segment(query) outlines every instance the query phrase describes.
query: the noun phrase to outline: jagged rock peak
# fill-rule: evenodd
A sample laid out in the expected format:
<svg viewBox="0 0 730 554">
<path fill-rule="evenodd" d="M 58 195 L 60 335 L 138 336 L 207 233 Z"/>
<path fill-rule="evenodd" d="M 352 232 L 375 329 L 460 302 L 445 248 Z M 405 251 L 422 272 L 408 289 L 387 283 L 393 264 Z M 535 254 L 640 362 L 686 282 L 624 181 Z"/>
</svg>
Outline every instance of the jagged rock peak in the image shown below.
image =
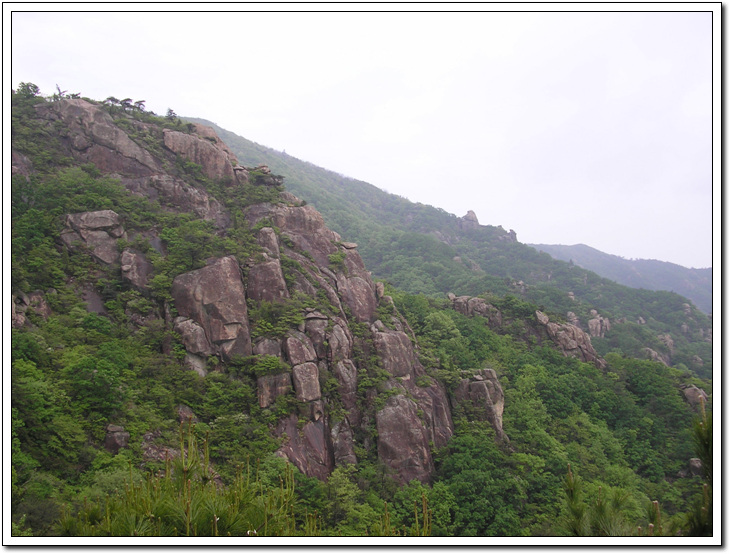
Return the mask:
<svg viewBox="0 0 730 554">
<path fill-rule="evenodd" d="M 470 209 L 464 217 L 463 215 L 463 219 L 466 221 L 470 221 L 476 223 L 478 226 L 479 222 L 478 219 L 474 211 Z"/>
<path fill-rule="evenodd" d="M 473 210 L 469 210 L 466 215 L 461 218 L 460 223 L 460 227 L 464 230 L 469 230 L 478 229 L 480 225 L 477 216 Z"/>
</svg>

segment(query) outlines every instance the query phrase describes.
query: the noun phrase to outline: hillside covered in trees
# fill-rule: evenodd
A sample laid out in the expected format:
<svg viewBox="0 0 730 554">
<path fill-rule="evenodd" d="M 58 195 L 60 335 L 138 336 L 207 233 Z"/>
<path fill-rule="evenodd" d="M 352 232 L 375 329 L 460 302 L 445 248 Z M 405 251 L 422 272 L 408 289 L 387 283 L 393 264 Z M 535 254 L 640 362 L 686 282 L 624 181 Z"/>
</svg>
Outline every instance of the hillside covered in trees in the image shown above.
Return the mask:
<svg viewBox="0 0 730 554">
<path fill-rule="evenodd" d="M 512 233 L 397 198 L 266 149 L 199 123 L 151 113 L 131 100 L 46 97 L 32 84 L 22 82 L 12 96 L 12 500 L 13 534 L 19 538 L 43 536 L 548 536 L 662 536 L 712 535 L 712 359 L 710 319 L 677 294 L 631 290 L 519 244 Z"/>
<path fill-rule="evenodd" d="M 546 252 L 556 259 L 570 262 L 597 273 L 602 276 L 621 284 L 635 288 L 672 291 L 687 297 L 699 308 L 706 313 L 712 313 L 712 268 L 686 268 L 669 262 L 641 259 L 631 260 L 601 252 L 588 246 L 581 244 L 571 246 L 535 244 L 531 245 L 537 249 Z"/>
</svg>

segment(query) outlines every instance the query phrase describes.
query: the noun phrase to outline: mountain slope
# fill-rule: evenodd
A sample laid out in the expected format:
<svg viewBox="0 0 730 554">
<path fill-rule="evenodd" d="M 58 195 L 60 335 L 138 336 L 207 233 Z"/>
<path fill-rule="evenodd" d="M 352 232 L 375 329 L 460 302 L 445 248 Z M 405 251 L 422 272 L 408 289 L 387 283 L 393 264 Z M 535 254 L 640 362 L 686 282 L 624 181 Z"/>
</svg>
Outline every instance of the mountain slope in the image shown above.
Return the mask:
<svg viewBox="0 0 730 554">
<path fill-rule="evenodd" d="M 605 253 L 586 245 L 580 244 L 570 246 L 562 245 L 530 244 L 535 248 L 547 253 L 556 259 L 574 263 L 579 266 L 595 272 L 601 276 L 627 286 L 644 289 L 673 291 L 686 297 L 693 301 L 695 305 L 706 313 L 712 313 L 712 268 L 688 268 L 672 263 L 646 259 L 631 260 Z"/>
<path fill-rule="evenodd" d="M 622 500 L 610 523 L 629 533 L 651 520 L 640 508 L 650 497 L 661 503 L 663 516 L 683 515 L 701 484 L 689 472 L 692 418 L 704 401 L 711 405 L 711 384 L 686 368 L 596 351 L 591 344 L 609 324 L 598 314 L 587 323 L 595 336 L 515 295 L 481 297 L 411 294 L 372 279 L 355 246 L 327 227 L 320 213 L 286 190 L 267 166 L 242 165 L 211 128 L 157 116 L 123 101 L 38 96 L 37 87 L 22 83 L 12 98 L 12 291 L 11 406 L 5 406 L 12 425 L 11 513 L 14 534 L 64 536 L 319 534 L 336 536 L 422 534 L 485 536 L 570 534 L 564 503 L 565 476 L 571 466 L 586 483 L 582 503 L 599 505 L 601 492 Z M 460 248 L 493 232 L 467 217 L 449 235 Z M 418 252 L 422 234 L 395 229 Z M 652 333 L 645 327 L 625 326 L 625 339 Z M 494 240 L 515 243 L 512 235 L 497 229 Z M 662 304 L 674 310 L 675 294 Z M 691 322 L 692 310 L 677 321 Z"/>
<path fill-rule="evenodd" d="M 681 363 L 703 375 L 710 375 L 711 343 L 711 320 L 681 295 L 669 292 L 634 289 L 601 277 L 596 273 L 554 258 L 518 241 L 514 232 L 488 225 L 480 225 L 473 213 L 462 217 L 385 192 L 370 184 L 340 175 L 255 143 L 204 120 L 190 119 L 213 127 L 240 159 L 252 164 L 265 163 L 275 172 L 286 176 L 287 188 L 315 206 L 322 214 L 328 225 L 347 240 L 356 242 L 364 261 L 373 274 L 408 292 L 443 296 L 450 292 L 458 295 L 513 294 L 563 316 L 587 330 L 596 312 L 613 323 L 609 331 L 596 338 L 596 346 L 602 354 L 613 350 L 637 357 L 653 356 L 671 364 Z M 667 348 L 665 334 L 673 339 L 673 348 Z"/>
</svg>

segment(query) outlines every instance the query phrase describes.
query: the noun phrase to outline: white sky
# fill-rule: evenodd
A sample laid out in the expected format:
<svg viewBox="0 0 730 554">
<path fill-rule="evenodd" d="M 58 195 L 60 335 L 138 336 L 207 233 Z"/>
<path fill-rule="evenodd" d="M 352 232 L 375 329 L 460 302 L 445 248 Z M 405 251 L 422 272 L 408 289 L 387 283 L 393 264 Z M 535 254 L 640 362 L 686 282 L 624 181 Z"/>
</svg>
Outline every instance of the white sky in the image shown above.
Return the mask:
<svg viewBox="0 0 730 554">
<path fill-rule="evenodd" d="M 654 258 L 696 268 L 713 265 L 713 119 L 713 13 L 565 13 L 412 13 L 408 13 L 12 13 L 12 27 L 12 73 L 4 72 L 4 90 L 31 81 L 51 95 L 57 86 L 101 101 L 108 96 L 146 100 L 147 109 L 163 115 L 169 107 L 180 115 L 205 118 L 248 139 L 406 197 L 461 216 L 473 209 L 481 222 L 515 230 L 521 243 L 582 244 L 629 258 Z M 43 9 L 43 5 L 4 4 L 4 17 L 11 10 Z M 648 9 L 682 9 L 682 4 L 650 4 Z M 689 4 L 690 10 L 719 9 L 719 4 Z M 716 118 L 715 169 L 719 163 L 719 122 Z M 719 44 L 719 11 L 715 11 L 715 42 Z M 570 5 L 568 9 L 597 9 L 600 5 Z M 716 88 L 719 84 L 719 54 L 716 50 Z M 469 5 L 469 9 L 495 9 L 493 5 Z M 715 225 L 719 229 L 719 210 L 716 206 Z M 719 205 L 719 172 L 715 200 Z M 517 3 L 506 9 L 526 9 Z"/>
</svg>

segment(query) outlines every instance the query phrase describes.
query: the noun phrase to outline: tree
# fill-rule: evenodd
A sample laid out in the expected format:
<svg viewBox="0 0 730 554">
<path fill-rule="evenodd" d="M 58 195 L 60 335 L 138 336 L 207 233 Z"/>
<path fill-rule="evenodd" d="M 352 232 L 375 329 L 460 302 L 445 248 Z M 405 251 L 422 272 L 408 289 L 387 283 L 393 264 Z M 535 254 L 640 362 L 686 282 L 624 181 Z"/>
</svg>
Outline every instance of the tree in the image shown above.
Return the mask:
<svg viewBox="0 0 730 554">
<path fill-rule="evenodd" d="M 599 486 L 597 497 L 593 502 L 585 502 L 583 498 L 583 481 L 573 473 L 569 464 L 568 472 L 565 479 L 564 488 L 565 493 L 561 526 L 565 533 L 572 536 L 628 536 L 633 535 L 636 528 L 632 523 L 635 510 L 635 504 L 630 494 L 626 490 L 616 487 L 608 487 L 606 492 Z"/>
<path fill-rule="evenodd" d="M 341 533 L 347 535 L 359 535 L 366 534 L 369 528 L 378 521 L 378 514 L 368 503 L 364 501 L 362 493 L 353 480 L 356 470 L 355 466 L 349 465 L 336 468 L 327 480 L 329 523 Z"/>
<path fill-rule="evenodd" d="M 66 96 L 67 91 L 62 91 L 60 88 L 58 84 L 56 84 L 57 93 L 56 93 L 52 96 L 52 100 L 55 101 L 65 98 Z"/>
<path fill-rule="evenodd" d="M 704 480 L 701 497 L 697 498 L 692 505 L 690 511 L 683 515 L 680 520 L 682 533 L 689 536 L 713 536 L 712 497 L 712 415 L 706 411 L 704 401 L 701 401 L 700 416 L 694 420 L 692 431 L 696 455 L 701 461 Z"/>
<path fill-rule="evenodd" d="M 18 87 L 17 92 L 20 95 L 24 97 L 34 97 L 40 95 L 40 90 L 38 86 L 32 83 L 21 82 Z"/>
<path fill-rule="evenodd" d="M 277 487 L 266 487 L 258 477 L 254 477 L 241 466 L 232 485 L 224 486 L 216 482 L 216 476 L 210 465 L 206 438 L 200 446 L 194 425 L 181 423 L 179 434 L 179 455 L 166 461 L 165 469 L 141 482 L 134 482 L 130 463 L 130 477 L 123 492 L 98 502 L 85 502 L 74 511 L 68 510 L 58 523 L 57 534 L 64 536 L 275 536 L 317 533 L 313 518 L 306 518 L 303 528 L 297 529 L 292 512 L 295 499 L 293 469 L 288 463 Z"/>
</svg>

